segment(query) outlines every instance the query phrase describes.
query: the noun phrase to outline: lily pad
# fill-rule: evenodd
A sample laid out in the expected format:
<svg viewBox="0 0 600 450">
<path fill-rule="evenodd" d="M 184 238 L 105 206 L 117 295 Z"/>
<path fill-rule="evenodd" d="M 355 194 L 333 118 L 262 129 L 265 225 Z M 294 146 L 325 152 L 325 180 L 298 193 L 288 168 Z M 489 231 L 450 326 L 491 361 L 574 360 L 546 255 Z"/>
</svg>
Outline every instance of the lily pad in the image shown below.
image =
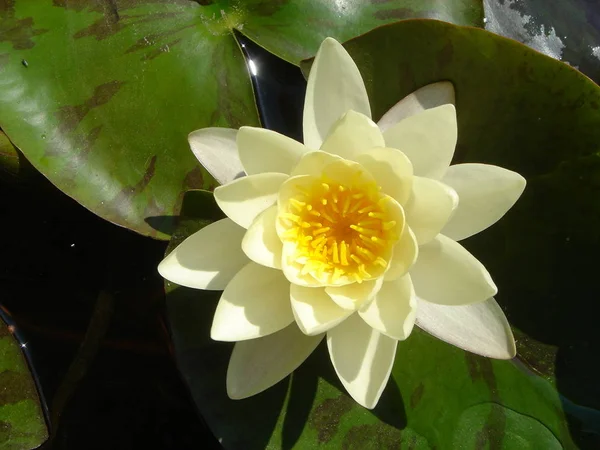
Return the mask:
<svg viewBox="0 0 600 450">
<path fill-rule="evenodd" d="M 167 308 L 178 363 L 201 413 L 223 446 L 228 449 L 296 448 L 369 449 L 394 448 L 408 449 L 453 448 L 451 443 L 464 442 L 463 448 L 522 448 L 515 445 L 524 443 L 533 448 L 572 448 L 573 444 L 557 392 L 549 381 L 532 373 L 518 361 L 494 361 L 467 353 L 440 341 L 416 329 L 409 339 L 399 345 L 392 377 L 377 407 L 371 412 L 356 404 L 345 392 L 333 370 L 325 346 L 321 345 L 292 376 L 265 392 L 249 399 L 238 401 L 228 399 L 225 390 L 225 375 L 232 344 L 211 341 L 209 331 L 219 293 L 194 290 L 167 283 Z M 190 234 L 222 216 L 210 192 L 192 191 L 185 195 L 180 225 L 170 244 L 170 250 Z"/>
<path fill-rule="evenodd" d="M 482 3 L 477 0 L 456 0 L 441 5 L 436 1 L 417 2 L 413 1 L 333 2 L 326 0 L 213 0 L 120 0 L 105 2 L 90 0 L 14 0 L 0 4 L 0 125 L 36 168 L 61 190 L 103 218 L 146 235 L 166 239 L 171 229 L 184 191 L 194 188 L 212 188 L 217 184 L 197 163 L 189 150 L 185 136 L 194 129 L 211 126 L 234 127 L 259 124 L 258 116 L 246 64 L 233 32 L 238 30 L 268 49 L 294 63 L 314 54 L 323 37 L 331 34 L 343 41 L 382 24 L 410 17 L 434 17 L 463 24 L 482 25 Z"/>
<path fill-rule="evenodd" d="M 596 81 L 600 82 L 600 7 L 597 2 L 585 0 L 562 0 L 558 2 L 550 2 L 543 0 L 484 0 L 485 28 L 490 31 L 519 41 L 545 54 L 569 63 Z"/>
<path fill-rule="evenodd" d="M 27 450 L 39 447 L 48 437 L 48 433 L 36 386 L 20 347 L 6 323 L 0 318 L 0 450 Z"/>
</svg>

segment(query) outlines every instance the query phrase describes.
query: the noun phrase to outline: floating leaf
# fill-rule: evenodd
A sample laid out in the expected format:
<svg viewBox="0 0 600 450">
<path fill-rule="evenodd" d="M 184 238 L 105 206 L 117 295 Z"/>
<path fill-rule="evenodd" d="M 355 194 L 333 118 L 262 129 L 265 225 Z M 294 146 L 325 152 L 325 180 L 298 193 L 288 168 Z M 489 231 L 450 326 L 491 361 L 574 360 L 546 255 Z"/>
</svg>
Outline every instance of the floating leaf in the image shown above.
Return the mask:
<svg viewBox="0 0 600 450">
<path fill-rule="evenodd" d="M 598 82 L 600 77 L 600 8 L 597 2 L 586 0 L 562 0 L 558 2 L 550 2 L 543 0 L 484 0 L 485 28 L 490 31 L 519 41 L 545 54 L 569 63 Z"/>
<path fill-rule="evenodd" d="M 20 347 L 16 340 L 12 335 L 8 326 L 0 316 L 0 450 L 27 450 L 39 447 L 48 437 L 47 429 L 36 386 Z"/>
<path fill-rule="evenodd" d="M 146 235 L 164 239 L 171 229 L 184 191 L 194 188 L 213 188 L 216 182 L 197 164 L 188 147 L 186 135 L 195 129 L 211 126 L 234 127 L 259 124 L 251 84 L 244 60 L 232 30 L 238 30 L 273 52 L 295 63 L 314 54 L 323 38 L 331 34 L 342 41 L 385 23 L 409 17 L 431 17 L 478 26 L 482 24 L 482 6 L 479 0 L 455 0 L 441 4 L 436 0 L 416 2 L 412 0 L 356 2 L 333 2 L 329 0 L 196 0 L 118 0 L 107 2 L 92 0 L 14 0 L 0 4 L 0 125 L 36 168 L 60 189 L 103 218 Z"/>
</svg>

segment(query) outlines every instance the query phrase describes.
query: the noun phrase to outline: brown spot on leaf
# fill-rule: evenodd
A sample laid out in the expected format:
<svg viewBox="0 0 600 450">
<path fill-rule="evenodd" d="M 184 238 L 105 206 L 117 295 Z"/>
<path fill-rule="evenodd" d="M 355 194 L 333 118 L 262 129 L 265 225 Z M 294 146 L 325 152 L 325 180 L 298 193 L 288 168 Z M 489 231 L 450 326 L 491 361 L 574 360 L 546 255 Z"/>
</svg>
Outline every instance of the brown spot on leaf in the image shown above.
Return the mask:
<svg viewBox="0 0 600 450">
<path fill-rule="evenodd" d="M 10 42 L 15 50 L 24 50 L 33 48 L 36 45 L 32 38 L 45 33 L 49 30 L 43 29 L 34 29 L 34 20 L 30 17 L 18 20 L 11 16 L 11 12 L 10 10 L 5 13 L 8 17 L 7 17 L 0 13 L 0 42 Z"/>
<path fill-rule="evenodd" d="M 5 18 L 10 18 L 14 17 L 15 9 L 15 4 L 16 0 L 0 0 L 0 17 Z"/>
<path fill-rule="evenodd" d="M 482 429 L 477 434 L 475 446 L 476 450 L 481 450 L 485 449 L 490 450 L 500 450 L 503 448 L 502 441 L 503 441 L 506 424 L 506 418 L 503 406 L 495 404 L 491 404 L 491 410 Z"/>
<path fill-rule="evenodd" d="M 36 393 L 35 388 L 32 382 L 26 375 L 9 370 L 0 372 L 0 405 L 12 403 L 16 403 L 24 399 L 35 398 Z"/>
<path fill-rule="evenodd" d="M 382 20 L 405 19 L 414 17 L 414 12 L 407 8 L 393 8 L 395 9 L 383 10 L 379 10 L 374 13 L 374 17 L 377 19 Z"/>
<path fill-rule="evenodd" d="M 492 362 L 487 358 L 479 356 L 466 352 L 465 353 L 465 357 L 469 374 L 473 382 L 484 381 L 487 385 L 490 391 L 492 401 L 500 401 L 495 375 L 493 369 Z"/>
<path fill-rule="evenodd" d="M 89 26 L 75 33 L 74 38 L 78 39 L 89 36 L 95 37 L 96 40 L 102 40 L 122 30 L 126 25 L 119 21 L 119 16 L 107 15 L 97 20 Z"/>
<path fill-rule="evenodd" d="M 143 191 L 151 181 L 155 174 L 157 156 L 155 155 L 151 158 L 150 162 L 146 168 L 145 172 L 141 180 L 133 186 L 130 190 L 130 195 L 137 195 Z"/>
<path fill-rule="evenodd" d="M 56 114 L 60 124 L 60 131 L 66 133 L 74 131 L 90 110 L 99 106 L 106 104 L 120 89 L 124 82 L 118 81 L 112 81 L 96 87 L 92 96 L 82 104 L 73 106 L 71 105 L 60 108 Z"/>
<path fill-rule="evenodd" d="M 420 401 L 424 393 L 424 385 L 423 383 L 419 383 L 419 384 L 412 393 L 411 396 L 410 401 L 410 405 L 412 409 L 415 409 L 418 404 Z"/>
<path fill-rule="evenodd" d="M 184 179 L 183 186 L 182 186 L 184 190 L 195 189 L 204 189 L 204 179 L 203 175 L 202 170 L 200 166 L 196 166 L 196 167 L 187 173 Z"/>
<path fill-rule="evenodd" d="M 138 195 L 143 192 L 153 178 L 155 173 L 157 156 L 154 155 L 147 166 L 143 177 L 135 185 L 126 187 L 122 189 L 112 202 L 112 205 L 115 210 L 120 210 L 123 206 L 130 198 Z"/>
<path fill-rule="evenodd" d="M 317 407 L 309 420 L 309 425 L 318 432 L 318 440 L 321 444 L 329 442 L 335 435 L 338 429 L 341 417 L 352 409 L 354 401 L 342 393 L 339 397 L 332 399 L 328 399 L 324 401 Z"/>
<path fill-rule="evenodd" d="M 374 448 L 382 450 L 390 450 L 400 448 L 402 437 L 402 431 L 384 423 L 377 423 L 375 424 L 366 424 L 352 427 L 345 437 L 342 446 L 342 450 L 362 450 L 366 448 Z"/>
</svg>

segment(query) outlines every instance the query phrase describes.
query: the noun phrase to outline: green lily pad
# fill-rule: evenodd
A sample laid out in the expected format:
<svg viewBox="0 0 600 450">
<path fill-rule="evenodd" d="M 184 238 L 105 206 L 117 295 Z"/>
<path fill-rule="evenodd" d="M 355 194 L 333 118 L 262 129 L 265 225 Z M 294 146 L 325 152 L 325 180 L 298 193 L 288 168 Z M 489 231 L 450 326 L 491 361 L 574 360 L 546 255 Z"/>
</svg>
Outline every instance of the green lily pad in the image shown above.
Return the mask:
<svg viewBox="0 0 600 450">
<path fill-rule="evenodd" d="M 330 34 L 343 41 L 390 21 L 414 17 L 434 17 L 463 24 L 482 25 L 482 6 L 480 0 L 454 0 L 440 5 L 438 1 L 413 1 L 332 2 L 328 0 L 195 0 L 120 0 L 101 2 L 94 0 L 13 0 L 0 3 L 0 125 L 36 168 L 65 193 L 105 219 L 149 236 L 165 239 L 171 230 L 184 191 L 192 188 L 213 188 L 217 183 L 196 163 L 185 138 L 194 129 L 211 126 L 234 127 L 259 124 L 250 78 L 233 30 L 239 31 L 271 51 L 294 63 L 315 53 L 321 40 Z"/>
<path fill-rule="evenodd" d="M 539 449 L 574 448 L 558 394 L 550 381 L 532 373 L 518 361 L 495 361 L 470 354 L 440 341 L 416 329 L 408 340 L 399 344 L 391 379 L 377 407 L 372 411 L 362 408 L 345 393 L 330 363 L 326 347 L 322 344 L 292 376 L 257 396 L 241 401 L 228 400 L 225 390 L 225 375 L 232 344 L 211 341 L 209 331 L 219 294 L 179 287 L 167 281 L 167 309 L 178 363 L 201 413 L 223 446 L 228 449 L 296 448 L 367 449 L 396 448 L 409 449 L 455 448 L 534 448 Z M 210 192 L 192 191 L 185 195 L 180 224 L 170 244 L 170 250 L 192 233 L 222 216 Z M 463 446 L 451 446 L 463 442 Z"/>
<path fill-rule="evenodd" d="M 483 0 L 486 19 L 485 29 L 519 41 L 543 53 L 566 62 L 577 68 L 597 82 L 600 82 L 600 7 L 597 2 L 586 0 L 562 0 L 558 2 L 550 2 L 543 0 Z"/>
<path fill-rule="evenodd" d="M 39 447 L 48 437 L 48 433 L 36 386 L 20 348 L 5 322 L 0 317 L 0 450 L 27 450 Z"/>
</svg>

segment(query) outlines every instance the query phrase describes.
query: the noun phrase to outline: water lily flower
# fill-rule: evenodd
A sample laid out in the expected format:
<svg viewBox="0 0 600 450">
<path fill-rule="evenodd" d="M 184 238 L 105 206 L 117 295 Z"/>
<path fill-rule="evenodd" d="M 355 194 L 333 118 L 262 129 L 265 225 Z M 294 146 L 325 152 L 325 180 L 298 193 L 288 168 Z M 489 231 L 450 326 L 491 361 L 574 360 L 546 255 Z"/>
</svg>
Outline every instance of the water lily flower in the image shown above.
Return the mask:
<svg viewBox="0 0 600 450">
<path fill-rule="evenodd" d="M 359 70 L 344 47 L 330 37 L 322 43 L 309 75 L 303 118 L 304 144 L 270 130 L 251 127 L 233 129 L 207 128 L 189 134 L 190 145 L 202 164 L 223 184 L 213 192 L 217 203 L 227 217 L 203 228 L 185 240 L 159 264 L 159 271 L 165 278 L 180 285 L 207 290 L 223 290 L 214 318 L 210 336 L 217 341 L 235 341 L 226 381 L 229 397 L 239 399 L 259 393 L 286 377 L 306 359 L 323 338 L 342 384 L 357 402 L 370 409 L 376 405 L 390 376 L 398 342 L 408 338 L 415 324 L 435 337 L 472 352 L 492 358 L 509 359 L 515 355 L 514 339 L 505 316 L 494 299 L 497 289 L 485 267 L 458 242 L 493 225 L 513 206 L 525 188 L 525 180 L 515 172 L 487 164 L 451 164 L 458 137 L 453 85 L 447 81 L 428 85 L 397 103 L 377 124 L 372 121 L 368 96 Z"/>
</svg>

